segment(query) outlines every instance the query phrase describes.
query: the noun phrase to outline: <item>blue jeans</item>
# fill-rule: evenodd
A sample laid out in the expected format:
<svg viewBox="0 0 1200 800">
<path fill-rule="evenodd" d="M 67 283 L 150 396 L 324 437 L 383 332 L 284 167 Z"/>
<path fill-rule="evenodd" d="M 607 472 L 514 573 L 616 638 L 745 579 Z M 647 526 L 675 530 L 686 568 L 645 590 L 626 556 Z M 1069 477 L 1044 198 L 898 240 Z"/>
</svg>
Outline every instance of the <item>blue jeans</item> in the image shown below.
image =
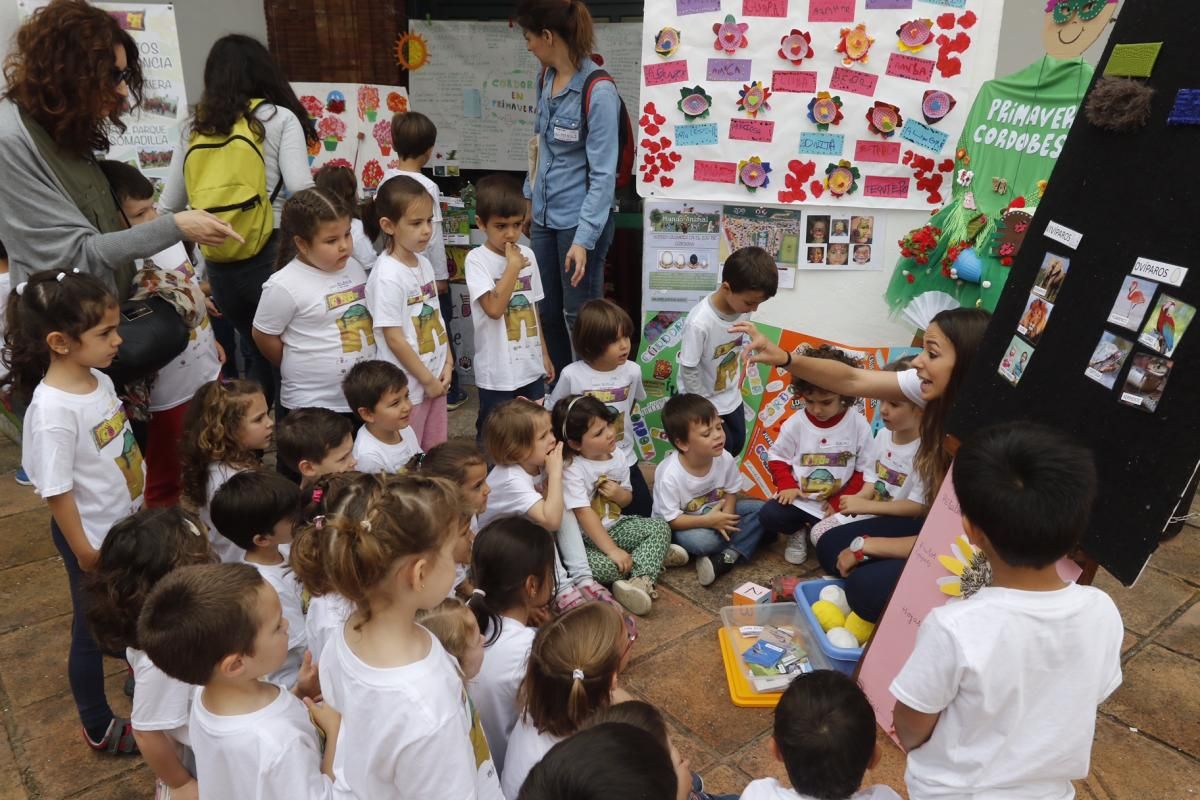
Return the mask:
<svg viewBox="0 0 1200 800">
<path fill-rule="evenodd" d="M 724 449 L 736 458 L 739 458 L 744 447 L 746 435 L 745 403 L 740 403 L 734 411 L 721 416 L 722 423 L 726 437 Z"/>
<path fill-rule="evenodd" d="M 604 297 L 604 262 L 615 231 L 615 219 L 611 213 L 593 249 L 588 252 L 585 275 L 578 286 L 570 286 L 570 276 L 565 270 L 566 256 L 574 240 L 576 229 L 555 230 L 533 223 L 530 237 L 532 249 L 536 258 L 543 287 L 544 299 L 537 304 L 543 329 L 543 337 L 557 376 L 570 363 L 574 360 L 570 335 L 581 305 L 588 300 Z"/>
<path fill-rule="evenodd" d="M 768 533 L 790 535 L 807 525 L 816 524 L 820 519 L 790 504 L 784 505 L 774 500 L 770 500 L 765 505 L 761 514 L 761 519 L 764 530 Z"/>
<path fill-rule="evenodd" d="M 452 398 L 461 396 L 461 389 L 457 367 L 456 355 L 453 336 L 448 336 L 449 356 L 453 365 L 452 372 L 452 379 L 447 396 Z M 453 311 L 451 293 L 447 291 L 438 295 L 439 305 L 445 326 L 449 329 Z"/>
<path fill-rule="evenodd" d="M 242 261 L 224 263 L 208 262 L 207 266 L 213 301 L 224 318 L 236 329 L 244 355 L 250 360 L 244 377 L 258 382 L 263 388 L 269 408 L 277 395 L 278 373 L 253 344 L 252 325 L 264 284 L 273 274 L 279 243 L 279 234 L 275 233 L 258 254 Z M 233 353 L 227 352 L 227 359 L 236 357 Z"/>
<path fill-rule="evenodd" d="M 633 497 L 629 505 L 623 509 L 622 513 L 630 516 L 651 517 L 653 508 L 653 497 L 638 462 L 630 467 L 629 473 Z"/>
<path fill-rule="evenodd" d="M 526 385 L 509 391 L 478 388 L 479 402 L 479 408 L 476 426 L 477 430 L 476 443 L 481 444 L 485 422 L 495 408 L 505 402 L 521 397 L 531 400 L 541 402 L 545 395 L 545 377 L 540 377 Z"/>
<path fill-rule="evenodd" d="M 750 559 L 757 549 L 764 533 L 763 528 L 759 520 L 759 511 L 764 504 L 762 500 L 743 498 L 738 500 L 735 506 L 735 513 L 739 515 L 738 531 L 728 540 L 714 529 L 698 528 L 672 531 L 675 543 L 680 545 L 692 556 L 712 555 L 728 549 L 733 549 L 746 560 Z"/>
<path fill-rule="evenodd" d="M 845 590 L 848 604 L 864 620 L 873 623 L 878 621 L 898 581 L 907 559 L 891 558 L 866 560 L 851 570 L 845 581 Z M 846 523 L 827 531 L 818 541 L 816 548 L 820 564 L 827 574 L 840 576 L 836 565 L 838 556 L 857 537 L 862 535 L 895 538 L 914 536 L 920 532 L 924 519 L 880 516 Z"/>
</svg>

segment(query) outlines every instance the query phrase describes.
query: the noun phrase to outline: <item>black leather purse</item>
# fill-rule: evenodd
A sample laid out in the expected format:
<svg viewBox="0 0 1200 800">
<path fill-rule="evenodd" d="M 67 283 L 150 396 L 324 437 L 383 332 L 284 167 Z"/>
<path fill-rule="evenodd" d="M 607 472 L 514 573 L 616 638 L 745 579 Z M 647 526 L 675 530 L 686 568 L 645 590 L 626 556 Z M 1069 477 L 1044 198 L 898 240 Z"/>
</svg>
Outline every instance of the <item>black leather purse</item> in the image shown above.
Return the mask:
<svg viewBox="0 0 1200 800">
<path fill-rule="evenodd" d="M 106 372 L 118 386 L 126 385 L 160 370 L 180 354 L 188 345 L 190 334 L 188 326 L 172 304 L 158 295 L 139 300 L 127 300 L 121 304 L 118 332 L 122 339 L 117 355 Z"/>
</svg>

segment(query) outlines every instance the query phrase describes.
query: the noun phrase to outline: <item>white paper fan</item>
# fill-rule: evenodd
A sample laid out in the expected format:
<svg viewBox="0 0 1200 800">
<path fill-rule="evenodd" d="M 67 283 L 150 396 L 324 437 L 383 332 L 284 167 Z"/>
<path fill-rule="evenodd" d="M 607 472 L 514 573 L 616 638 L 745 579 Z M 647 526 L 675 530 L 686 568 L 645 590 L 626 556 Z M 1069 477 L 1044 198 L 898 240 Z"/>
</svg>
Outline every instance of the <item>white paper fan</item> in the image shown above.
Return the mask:
<svg viewBox="0 0 1200 800">
<path fill-rule="evenodd" d="M 917 330 L 926 330 L 932 319 L 941 311 L 959 308 L 961 304 L 954 298 L 945 292 L 937 291 L 930 291 L 917 296 L 908 304 L 901 314 L 902 318 L 915 326 Z"/>
</svg>

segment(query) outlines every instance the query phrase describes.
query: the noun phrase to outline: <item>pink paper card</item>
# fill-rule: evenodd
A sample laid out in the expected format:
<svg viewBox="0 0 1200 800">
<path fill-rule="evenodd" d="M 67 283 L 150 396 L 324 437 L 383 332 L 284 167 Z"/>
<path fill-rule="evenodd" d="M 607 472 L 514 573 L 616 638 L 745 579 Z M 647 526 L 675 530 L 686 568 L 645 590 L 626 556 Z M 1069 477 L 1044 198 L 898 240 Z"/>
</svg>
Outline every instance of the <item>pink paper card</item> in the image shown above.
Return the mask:
<svg viewBox="0 0 1200 800">
<path fill-rule="evenodd" d="M 745 82 L 750 80 L 752 63 L 750 59 L 736 59 L 710 58 L 707 63 L 707 79 L 711 81 L 728 81 Z"/>
<path fill-rule="evenodd" d="M 788 0 L 743 0 L 742 16 L 751 16 L 783 18 L 788 16 Z"/>
<path fill-rule="evenodd" d="M 772 76 L 772 92 L 816 93 L 817 85 L 817 73 L 813 71 L 773 71 Z"/>
<path fill-rule="evenodd" d="M 895 164 L 899 162 L 902 148 L 899 142 L 865 140 L 857 140 L 856 145 L 854 160 L 862 162 L 885 163 Z"/>
<path fill-rule="evenodd" d="M 643 66 L 646 85 L 650 86 L 684 82 L 689 80 L 688 73 L 688 63 L 686 59 L 674 61 L 648 64 Z"/>
<path fill-rule="evenodd" d="M 870 97 L 874 96 L 879 76 L 873 74 L 838 66 L 834 68 L 830 84 L 831 88 L 840 91 L 846 91 Z"/>
<path fill-rule="evenodd" d="M 709 12 L 720 10 L 720 0 L 676 0 L 676 12 L 679 16 Z"/>
<path fill-rule="evenodd" d="M 891 53 L 886 71 L 889 76 L 898 77 L 916 81 L 928 83 L 931 79 L 935 65 L 935 61 L 897 53 Z"/>
<path fill-rule="evenodd" d="M 737 182 L 737 165 L 732 162 L 726 162 L 698 160 L 694 163 L 693 179 L 697 181 L 733 184 Z"/>
<path fill-rule="evenodd" d="M 905 177 L 875 176 L 867 175 L 864 181 L 864 196 L 886 199 L 903 199 L 908 198 L 910 179 Z"/>
<path fill-rule="evenodd" d="M 810 22 L 855 22 L 855 0 L 809 0 L 809 14 L 808 18 Z"/>
<path fill-rule="evenodd" d="M 731 119 L 728 139 L 735 140 L 762 142 L 767 143 L 772 142 L 774 122 L 765 120 L 749 119 Z"/>
</svg>

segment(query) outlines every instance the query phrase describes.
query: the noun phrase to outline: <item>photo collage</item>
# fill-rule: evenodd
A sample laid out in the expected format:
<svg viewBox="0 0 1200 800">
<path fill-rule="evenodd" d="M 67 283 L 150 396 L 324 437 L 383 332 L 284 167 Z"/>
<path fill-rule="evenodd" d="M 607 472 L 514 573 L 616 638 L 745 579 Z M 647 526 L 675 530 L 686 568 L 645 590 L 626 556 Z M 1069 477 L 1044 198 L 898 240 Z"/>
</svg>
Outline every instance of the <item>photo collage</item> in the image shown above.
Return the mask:
<svg viewBox="0 0 1200 800">
<path fill-rule="evenodd" d="M 872 252 L 877 246 L 881 246 L 880 234 L 876 230 L 877 216 L 828 213 L 811 213 L 805 216 L 804 239 L 803 257 L 799 260 L 798 269 L 874 269 L 877 260 Z"/>
<path fill-rule="evenodd" d="M 1002 377 L 1014 386 L 1018 385 L 1048 324 L 1062 286 L 1070 268 L 1070 258 L 1054 253 L 1046 252 L 1017 326 L 1017 331 L 1007 349 L 998 370 Z"/>
</svg>

